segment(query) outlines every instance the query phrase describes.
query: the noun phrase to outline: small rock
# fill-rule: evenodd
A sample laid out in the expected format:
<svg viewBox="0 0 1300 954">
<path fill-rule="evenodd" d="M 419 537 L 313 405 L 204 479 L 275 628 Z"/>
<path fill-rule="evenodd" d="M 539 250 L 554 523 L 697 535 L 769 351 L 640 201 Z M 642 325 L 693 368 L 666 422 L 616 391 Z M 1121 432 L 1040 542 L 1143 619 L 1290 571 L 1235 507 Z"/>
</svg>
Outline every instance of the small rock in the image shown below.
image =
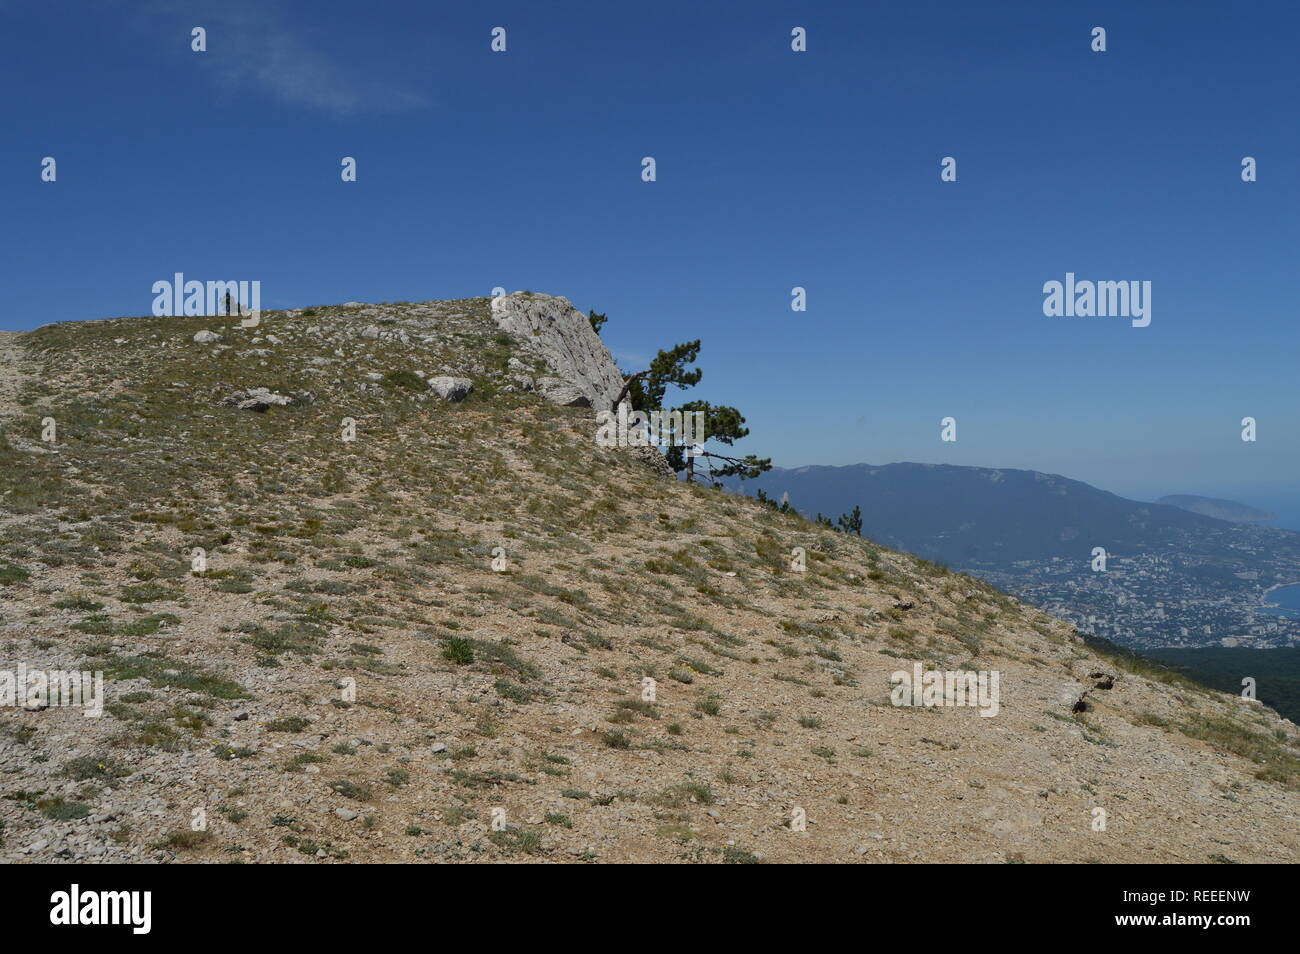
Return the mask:
<svg viewBox="0 0 1300 954">
<path fill-rule="evenodd" d="M 241 391 L 236 391 L 221 401 L 223 406 L 235 406 L 241 409 L 264 412 L 272 406 L 286 406 L 311 403 L 313 396 L 309 391 L 289 396 L 276 393 L 265 387 L 257 387 Z"/>
</svg>

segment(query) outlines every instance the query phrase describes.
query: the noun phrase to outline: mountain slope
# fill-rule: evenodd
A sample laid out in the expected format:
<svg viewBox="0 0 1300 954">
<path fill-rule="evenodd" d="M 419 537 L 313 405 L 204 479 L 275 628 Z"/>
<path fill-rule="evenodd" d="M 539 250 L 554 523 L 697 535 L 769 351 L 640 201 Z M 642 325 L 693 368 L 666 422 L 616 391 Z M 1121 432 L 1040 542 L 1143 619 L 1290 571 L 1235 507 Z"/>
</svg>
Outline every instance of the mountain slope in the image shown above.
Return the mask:
<svg viewBox="0 0 1300 954">
<path fill-rule="evenodd" d="M 0 622 L 10 666 L 104 671 L 108 703 L 101 719 L 64 707 L 0 710 L 2 858 L 12 861 L 1031 861 L 1296 861 L 1300 739 L 1272 710 L 1109 660 L 1083 645 L 1071 628 L 976 581 L 735 497 L 666 479 L 638 455 L 595 446 L 592 411 L 541 397 L 538 351 L 494 322 L 487 299 L 272 312 L 253 330 L 219 318 L 132 318 L 41 327 L 0 349 L 14 388 L 0 411 Z M 891 705 L 889 675 L 914 664 L 1000 673 L 999 713 Z M 448 402 L 424 382 L 435 376 L 470 379 L 469 396 Z M 807 550 L 807 573 L 791 572 L 794 547 Z M 807 812 L 807 832 L 789 829 L 794 808 Z M 657 701 L 642 700 L 643 678 L 656 679 Z M 44 418 L 57 423 L 56 440 L 40 440 Z M 1094 809 L 1107 812 L 1107 830 L 1093 831 Z M 510 827 L 493 832 L 494 809 Z"/>
</svg>

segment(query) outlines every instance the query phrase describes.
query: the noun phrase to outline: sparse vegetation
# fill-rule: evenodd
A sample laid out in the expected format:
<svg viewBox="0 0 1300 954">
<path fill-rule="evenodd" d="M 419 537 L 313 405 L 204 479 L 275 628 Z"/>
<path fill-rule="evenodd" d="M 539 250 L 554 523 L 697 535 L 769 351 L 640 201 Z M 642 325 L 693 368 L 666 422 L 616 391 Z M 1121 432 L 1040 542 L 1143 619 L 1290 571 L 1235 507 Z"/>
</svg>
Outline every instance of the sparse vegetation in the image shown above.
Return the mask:
<svg viewBox="0 0 1300 954">
<path fill-rule="evenodd" d="M 661 477 L 637 455 L 591 445 L 591 409 L 548 404 L 535 386 L 550 371 L 495 324 L 487 300 L 269 312 L 260 331 L 220 323 L 221 348 L 192 341 L 212 320 L 136 318 L 44 327 L 20 337 L 25 362 L 17 403 L 0 409 L 0 612 L 13 659 L 104 673 L 105 715 L 78 724 L 75 751 L 66 747 L 69 713 L 11 710 L 0 723 L 11 760 L 4 790 L 6 860 L 35 842 L 38 828 L 84 831 L 106 860 L 447 861 L 893 861 L 1003 858 L 1006 841 L 974 829 L 959 854 L 939 841 L 864 840 L 877 812 L 900 830 L 948 830 L 959 807 L 992 804 L 1002 817 L 1087 796 L 1126 807 L 1126 839 L 1113 839 L 1106 859 L 1296 860 L 1267 832 L 1294 804 L 1300 741 L 1269 709 L 1201 688 L 1170 670 L 1071 638 L 1068 628 L 967 577 L 860 540 L 862 513 L 818 524 L 773 499 L 751 499 Z M 920 663 L 928 668 L 998 669 L 1015 698 L 994 721 L 957 709 L 894 708 L 884 688 L 890 672 Z M 1082 860 L 1099 852 L 1083 817 L 1077 833 L 1058 825 L 1051 850 L 1023 844 L 1023 861 Z M 1153 759 L 1170 772 L 1214 758 L 1219 783 L 1154 792 Z M 1057 698 L 1096 666 L 1119 676 L 1082 716 Z M 56 411 L 62 436 L 57 453 L 30 453 L 32 419 Z M 294 399 L 257 412 L 222 403 L 233 391 L 262 386 Z M 443 402 L 421 378 L 450 370 L 474 381 L 464 401 Z M 1058 767 L 1062 791 L 1041 796 L 1023 773 L 1039 756 Z M 190 791 L 208 799 L 210 835 L 185 829 Z M 792 799 L 808 808 L 808 832 L 787 829 Z M 1196 829 L 1164 827 L 1172 816 L 1201 819 Z M 356 421 L 358 440 L 340 439 L 343 417 Z M 509 812 L 504 832 L 488 824 L 496 807 Z"/>
</svg>

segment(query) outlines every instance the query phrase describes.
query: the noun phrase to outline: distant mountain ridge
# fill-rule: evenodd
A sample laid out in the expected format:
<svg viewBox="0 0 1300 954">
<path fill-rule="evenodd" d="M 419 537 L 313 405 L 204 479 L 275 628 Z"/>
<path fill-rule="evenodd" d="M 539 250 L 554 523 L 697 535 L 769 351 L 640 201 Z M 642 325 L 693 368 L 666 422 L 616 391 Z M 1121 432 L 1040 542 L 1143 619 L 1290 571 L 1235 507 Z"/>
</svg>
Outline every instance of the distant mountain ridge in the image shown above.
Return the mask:
<svg viewBox="0 0 1300 954">
<path fill-rule="evenodd" d="M 1081 631 L 1133 647 L 1247 645 L 1258 648 L 1300 645 L 1300 622 L 1258 613 L 1268 587 L 1296 581 L 1300 564 L 1300 533 L 1249 522 L 1233 522 L 1165 503 L 1131 500 L 1064 476 L 1026 470 L 897 462 L 886 465 L 814 466 L 774 470 L 742 486 L 746 494 L 761 490 L 777 501 L 787 494 L 790 504 L 804 514 L 835 518 L 860 506 L 863 537 L 978 576 L 1078 626 Z M 1231 513 L 1226 501 L 1218 501 L 1214 513 Z M 1104 549 L 1104 564 L 1094 559 Z"/>
<path fill-rule="evenodd" d="M 1042 560 L 1071 555 L 1085 559 L 1096 545 L 1118 553 L 1168 543 L 1187 532 L 1225 529 L 1223 521 L 1168 504 L 1133 501 L 1070 478 L 1037 471 L 903 462 L 885 465 L 809 466 L 793 469 L 778 468 L 742 486 L 749 494 L 760 488 L 778 499 L 788 491 L 790 504 L 805 513 L 835 516 L 861 505 L 864 536 L 952 566 L 1003 565 L 1025 560 Z"/>
<path fill-rule="evenodd" d="M 1195 495 L 1169 495 L 1159 498 L 1158 503 L 1172 506 L 1202 515 L 1235 523 L 1262 523 L 1277 519 L 1275 514 L 1234 501 Z"/>
</svg>

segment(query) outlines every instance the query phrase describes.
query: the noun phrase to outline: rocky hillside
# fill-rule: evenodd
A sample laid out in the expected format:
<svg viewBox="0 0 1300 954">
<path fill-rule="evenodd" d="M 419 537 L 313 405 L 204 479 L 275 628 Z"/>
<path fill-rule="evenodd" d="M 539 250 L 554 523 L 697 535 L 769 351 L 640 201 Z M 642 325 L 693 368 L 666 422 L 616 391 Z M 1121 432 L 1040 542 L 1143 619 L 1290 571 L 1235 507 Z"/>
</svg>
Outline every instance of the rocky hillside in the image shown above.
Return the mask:
<svg viewBox="0 0 1300 954">
<path fill-rule="evenodd" d="M 1269 709 L 1093 653 L 1067 626 L 970 579 L 728 494 L 666 480 L 651 456 L 595 446 L 592 409 L 618 390 L 617 372 L 584 317 L 563 300 L 520 292 L 505 299 L 322 307 L 266 314 L 255 329 L 224 318 L 117 318 L 0 336 L 0 670 L 93 670 L 106 677 L 103 717 L 56 705 L 0 708 L 0 861 L 327 862 L 352 861 L 1294 862 L 1300 859 L 1300 735 Z M 914 665 L 1000 673 L 999 712 L 891 705 L 889 675 Z M 795 547 L 806 550 L 806 573 L 791 569 Z"/>
</svg>

